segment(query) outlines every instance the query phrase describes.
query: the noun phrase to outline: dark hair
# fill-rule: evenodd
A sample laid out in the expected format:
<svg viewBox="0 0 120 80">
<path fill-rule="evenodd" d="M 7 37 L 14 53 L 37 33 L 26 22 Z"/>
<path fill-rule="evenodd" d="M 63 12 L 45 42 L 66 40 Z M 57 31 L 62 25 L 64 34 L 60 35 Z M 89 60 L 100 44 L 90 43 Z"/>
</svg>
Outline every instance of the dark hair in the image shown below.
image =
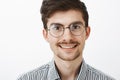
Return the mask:
<svg viewBox="0 0 120 80">
<path fill-rule="evenodd" d="M 42 19 L 43 23 L 44 29 L 47 29 L 47 19 L 51 17 L 51 15 L 55 13 L 57 11 L 65 11 L 73 9 L 74 10 L 79 10 L 82 14 L 83 18 L 85 22 L 85 25 L 87 28 L 88 24 L 88 20 L 89 16 L 87 10 L 87 9 L 84 3 L 79 0 L 43 0 L 40 12 L 41 12 Z"/>
</svg>

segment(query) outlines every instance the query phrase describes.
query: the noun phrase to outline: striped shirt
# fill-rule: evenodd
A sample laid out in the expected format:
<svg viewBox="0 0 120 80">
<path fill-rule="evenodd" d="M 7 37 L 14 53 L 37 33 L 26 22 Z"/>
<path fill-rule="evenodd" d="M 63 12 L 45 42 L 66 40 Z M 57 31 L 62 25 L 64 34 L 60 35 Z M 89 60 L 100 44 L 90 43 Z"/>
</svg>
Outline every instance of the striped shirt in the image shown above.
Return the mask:
<svg viewBox="0 0 120 80">
<path fill-rule="evenodd" d="M 27 73 L 23 75 L 19 78 L 16 80 L 61 80 L 57 70 L 55 66 L 54 60 L 52 60 L 52 61 L 45 65 L 41 66 L 41 67 Z M 78 75 L 77 80 L 116 80 L 114 79 L 98 70 L 97 70 L 85 63 L 84 59 L 81 65 L 81 68 Z"/>
</svg>

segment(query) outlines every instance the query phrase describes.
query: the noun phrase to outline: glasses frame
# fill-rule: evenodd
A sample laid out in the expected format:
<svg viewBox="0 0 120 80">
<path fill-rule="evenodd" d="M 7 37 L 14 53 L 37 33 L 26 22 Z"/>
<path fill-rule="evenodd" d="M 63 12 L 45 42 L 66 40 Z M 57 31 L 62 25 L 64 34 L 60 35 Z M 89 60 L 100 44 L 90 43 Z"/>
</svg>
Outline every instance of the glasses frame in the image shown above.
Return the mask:
<svg viewBox="0 0 120 80">
<path fill-rule="evenodd" d="M 82 32 L 78 35 L 76 35 L 72 32 L 71 27 L 71 25 L 74 25 L 72 24 L 67 27 L 62 26 L 63 28 L 62 33 L 60 35 L 56 36 L 51 33 L 51 28 L 47 28 L 47 31 L 49 31 L 50 35 L 56 38 L 58 38 L 62 36 L 63 36 L 63 35 L 65 31 L 65 29 L 69 29 L 69 31 L 70 31 L 72 35 L 77 36 L 81 36 L 86 29 L 86 28 L 82 23 L 81 26 L 83 28 Z"/>
</svg>

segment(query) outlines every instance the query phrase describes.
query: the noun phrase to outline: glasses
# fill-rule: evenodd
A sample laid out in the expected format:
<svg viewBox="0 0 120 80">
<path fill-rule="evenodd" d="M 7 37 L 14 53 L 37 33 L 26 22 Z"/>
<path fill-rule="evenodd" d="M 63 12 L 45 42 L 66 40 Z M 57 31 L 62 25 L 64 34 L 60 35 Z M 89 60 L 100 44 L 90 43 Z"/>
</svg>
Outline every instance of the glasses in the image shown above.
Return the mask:
<svg viewBox="0 0 120 80">
<path fill-rule="evenodd" d="M 50 35 L 57 38 L 62 36 L 64 33 L 65 29 L 69 28 L 68 29 L 70 30 L 71 34 L 75 36 L 79 36 L 83 33 L 85 29 L 83 24 L 79 23 L 75 23 L 68 26 L 70 27 L 65 27 L 61 24 L 55 23 L 51 25 L 50 28 L 48 28 L 49 33 L 50 31 Z"/>
</svg>

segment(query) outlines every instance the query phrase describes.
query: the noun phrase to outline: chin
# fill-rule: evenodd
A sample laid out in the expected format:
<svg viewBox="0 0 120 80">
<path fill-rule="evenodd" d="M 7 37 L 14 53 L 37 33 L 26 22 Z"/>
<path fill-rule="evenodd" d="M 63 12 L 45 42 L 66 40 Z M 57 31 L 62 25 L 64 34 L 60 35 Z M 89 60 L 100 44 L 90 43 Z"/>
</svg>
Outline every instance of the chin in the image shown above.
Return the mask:
<svg viewBox="0 0 120 80">
<path fill-rule="evenodd" d="M 59 55 L 58 56 L 59 58 L 65 61 L 72 61 L 78 58 L 79 58 L 80 54 L 77 55 L 71 56 L 69 56 L 65 57 L 64 55 L 64 57 Z"/>
</svg>

